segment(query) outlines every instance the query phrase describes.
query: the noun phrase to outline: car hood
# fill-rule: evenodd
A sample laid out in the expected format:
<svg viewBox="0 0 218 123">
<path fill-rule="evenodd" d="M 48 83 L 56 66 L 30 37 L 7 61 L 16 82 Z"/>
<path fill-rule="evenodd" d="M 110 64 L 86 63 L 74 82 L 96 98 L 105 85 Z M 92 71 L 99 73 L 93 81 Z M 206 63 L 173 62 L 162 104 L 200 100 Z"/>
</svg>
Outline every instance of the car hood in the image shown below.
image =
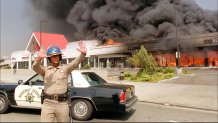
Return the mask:
<svg viewBox="0 0 218 123">
<path fill-rule="evenodd" d="M 16 83 L 0 83 L 0 89 L 5 88 L 14 88 L 19 85 Z"/>
<path fill-rule="evenodd" d="M 16 83 L 0 83 L 0 87 L 2 85 L 19 85 Z"/>
</svg>

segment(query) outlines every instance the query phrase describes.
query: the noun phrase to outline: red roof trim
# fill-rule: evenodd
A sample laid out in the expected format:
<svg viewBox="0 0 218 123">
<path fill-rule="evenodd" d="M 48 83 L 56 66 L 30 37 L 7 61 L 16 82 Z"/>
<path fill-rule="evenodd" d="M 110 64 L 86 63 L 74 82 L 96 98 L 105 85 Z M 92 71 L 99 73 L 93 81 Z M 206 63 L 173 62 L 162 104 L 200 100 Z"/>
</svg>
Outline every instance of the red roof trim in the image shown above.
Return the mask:
<svg viewBox="0 0 218 123">
<path fill-rule="evenodd" d="M 60 49 L 65 49 L 68 42 L 64 35 L 62 34 L 58 34 L 46 33 L 42 32 L 41 35 L 41 45 L 40 42 L 40 32 L 34 32 L 34 34 L 33 32 L 34 36 L 40 45 L 47 49 L 49 46 L 54 45 L 58 46 Z"/>
</svg>

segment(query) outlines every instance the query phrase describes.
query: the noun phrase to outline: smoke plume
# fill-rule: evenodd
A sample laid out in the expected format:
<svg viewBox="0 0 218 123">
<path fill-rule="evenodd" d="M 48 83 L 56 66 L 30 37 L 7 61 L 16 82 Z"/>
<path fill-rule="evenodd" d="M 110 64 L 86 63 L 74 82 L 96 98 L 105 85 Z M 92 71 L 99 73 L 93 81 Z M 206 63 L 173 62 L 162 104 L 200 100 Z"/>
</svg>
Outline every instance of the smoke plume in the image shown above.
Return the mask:
<svg viewBox="0 0 218 123">
<path fill-rule="evenodd" d="M 218 21 L 217 17 L 218 11 L 214 11 L 204 10 L 198 6 L 194 0 L 32 0 L 31 3 L 35 9 L 42 12 L 51 19 L 58 20 L 57 26 L 61 26 L 66 25 L 61 30 L 67 30 L 76 40 L 81 39 L 87 39 L 96 38 L 104 41 L 110 38 L 119 40 L 120 41 L 129 41 L 133 39 L 146 39 L 167 38 L 171 38 L 175 37 L 176 22 L 178 26 L 178 36 L 183 36 L 201 34 L 205 33 L 218 32 Z M 174 7 L 174 2 L 175 4 L 175 10 Z"/>
</svg>

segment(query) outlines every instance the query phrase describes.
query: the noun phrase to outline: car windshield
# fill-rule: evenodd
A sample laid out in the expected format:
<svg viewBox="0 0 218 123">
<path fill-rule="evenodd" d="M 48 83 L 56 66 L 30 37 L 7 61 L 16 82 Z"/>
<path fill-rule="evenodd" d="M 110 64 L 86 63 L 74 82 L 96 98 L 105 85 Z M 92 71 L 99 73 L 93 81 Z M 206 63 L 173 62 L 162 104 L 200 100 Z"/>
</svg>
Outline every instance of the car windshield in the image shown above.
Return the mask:
<svg viewBox="0 0 218 123">
<path fill-rule="evenodd" d="M 105 83 L 107 83 L 105 80 L 93 72 L 86 72 L 82 73 L 83 77 L 87 80 L 90 85 L 93 86 Z"/>
</svg>

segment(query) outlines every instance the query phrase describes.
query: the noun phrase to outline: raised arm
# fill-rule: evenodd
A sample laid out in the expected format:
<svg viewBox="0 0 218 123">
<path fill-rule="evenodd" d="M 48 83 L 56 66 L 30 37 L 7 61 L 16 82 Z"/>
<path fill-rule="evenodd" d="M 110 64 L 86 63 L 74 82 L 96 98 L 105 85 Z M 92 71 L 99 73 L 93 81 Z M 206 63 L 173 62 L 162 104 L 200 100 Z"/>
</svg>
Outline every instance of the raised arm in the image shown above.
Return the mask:
<svg viewBox="0 0 218 123">
<path fill-rule="evenodd" d="M 35 60 L 32 66 L 33 70 L 37 73 L 43 76 L 44 76 L 45 72 L 45 67 L 41 65 L 41 63 L 42 59 L 46 57 L 46 52 L 44 48 L 41 48 L 38 54 L 38 56 Z"/>
<path fill-rule="evenodd" d="M 79 55 L 76 59 L 69 63 L 67 67 L 68 67 L 68 71 L 69 73 L 73 70 L 82 62 L 86 55 L 87 50 L 86 47 L 85 43 L 83 41 L 79 41 L 78 44 L 79 44 L 79 48 L 76 49 L 81 53 L 80 56 Z"/>
</svg>

